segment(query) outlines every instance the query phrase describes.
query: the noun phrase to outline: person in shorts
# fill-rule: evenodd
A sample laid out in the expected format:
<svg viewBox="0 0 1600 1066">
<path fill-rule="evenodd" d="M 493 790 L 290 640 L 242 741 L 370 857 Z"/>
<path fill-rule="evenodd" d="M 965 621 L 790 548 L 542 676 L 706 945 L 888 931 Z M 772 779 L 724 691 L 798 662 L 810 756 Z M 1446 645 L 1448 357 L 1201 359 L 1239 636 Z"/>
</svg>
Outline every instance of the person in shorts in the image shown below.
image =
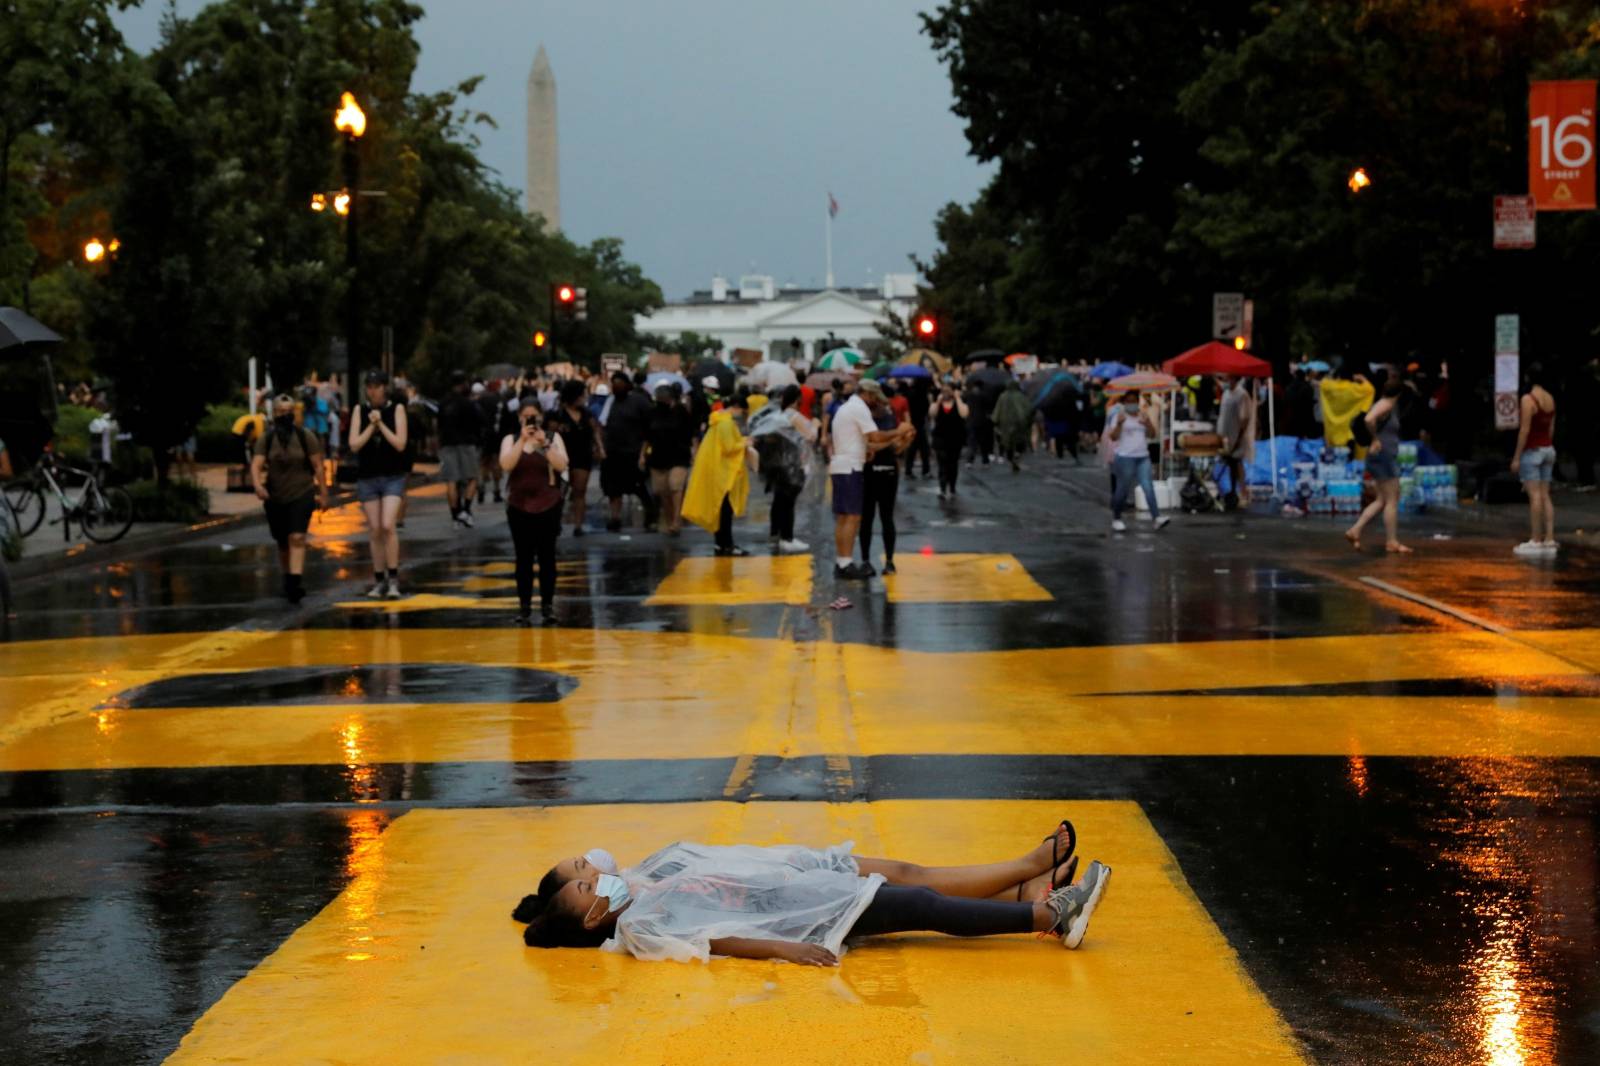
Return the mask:
<svg viewBox="0 0 1600 1066">
<path fill-rule="evenodd" d="M 263 503 L 271 535 L 278 547 L 286 597 L 290 603 L 299 603 L 305 595 L 303 576 L 307 532 L 314 507 L 327 507 L 327 489 L 320 473 L 323 454 L 322 443 L 315 434 L 296 424 L 294 399 L 287 394 L 274 399 L 272 426 L 254 442 L 250 476 L 257 496 Z"/>
<path fill-rule="evenodd" d="M 478 406 L 469 393 L 469 382 L 464 370 L 452 370 L 450 391 L 441 404 L 438 415 L 440 439 L 440 478 L 445 484 L 447 500 L 453 521 L 458 525 L 467 528 L 473 527 L 472 505 L 478 484 L 480 439 L 483 431 L 482 417 Z"/>
<path fill-rule="evenodd" d="M 835 520 L 836 577 L 855 579 L 871 577 L 875 571 L 864 561 L 858 565 L 852 559 L 861 524 L 865 493 L 865 466 L 869 444 L 895 446 L 910 440 L 915 431 L 909 421 L 892 430 L 878 430 L 873 411 L 878 408 L 888 409 L 887 399 L 877 381 L 868 379 L 861 382 L 855 393 L 838 407 L 830 422 L 830 451 L 829 470 Z"/>
<path fill-rule="evenodd" d="M 651 492 L 661 507 L 669 536 L 679 536 L 681 529 L 681 508 L 688 479 L 693 440 L 693 416 L 679 401 L 676 387 L 666 383 L 655 390 L 655 400 L 646 429 L 646 466 L 650 479 Z"/>
<path fill-rule="evenodd" d="M 1554 442 L 1556 400 L 1548 388 L 1548 378 L 1541 364 L 1535 363 L 1527 373 L 1527 390 L 1520 400 L 1519 432 L 1510 467 L 1517 472 L 1529 502 L 1530 538 L 1513 549 L 1518 556 L 1554 556 L 1559 546 L 1554 535 L 1554 507 L 1550 492 L 1556 461 Z"/>
<path fill-rule="evenodd" d="M 407 408 L 391 398 L 386 372 L 376 369 L 367 372 L 365 379 L 366 402 L 358 406 L 352 415 L 348 443 L 357 460 L 356 495 L 368 522 L 375 584 L 366 592 L 367 598 L 401 598 L 398 577 L 399 550 L 397 526 L 409 471 Z"/>
</svg>

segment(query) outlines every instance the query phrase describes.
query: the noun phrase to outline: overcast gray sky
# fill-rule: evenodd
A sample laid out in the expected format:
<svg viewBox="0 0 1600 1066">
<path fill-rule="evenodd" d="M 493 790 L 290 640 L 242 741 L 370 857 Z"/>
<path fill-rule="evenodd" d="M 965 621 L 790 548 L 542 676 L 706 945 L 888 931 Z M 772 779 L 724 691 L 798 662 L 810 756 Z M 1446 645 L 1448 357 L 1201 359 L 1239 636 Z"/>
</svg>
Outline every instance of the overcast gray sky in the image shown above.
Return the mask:
<svg viewBox="0 0 1600 1066">
<path fill-rule="evenodd" d="M 839 285 L 874 283 L 885 272 L 909 271 L 908 254 L 929 255 L 934 248 L 933 216 L 947 201 L 971 201 L 989 174 L 967 155 L 961 123 L 950 111 L 950 88 L 916 16 L 937 0 L 589 0 L 435 0 L 416 31 L 423 50 L 413 89 L 437 91 L 477 73 L 485 76 L 474 102 L 500 125 L 482 132 L 484 160 L 521 194 L 525 173 L 525 82 L 536 48 L 545 44 L 559 85 L 563 222 L 568 235 L 581 242 L 616 235 L 671 300 L 708 285 L 712 274 L 768 273 L 782 284 L 821 285 L 824 273 L 824 211 L 829 189 L 842 207 L 834 226 L 835 274 Z M 162 2 L 150 0 L 119 19 L 132 46 L 144 50 L 155 44 Z M 179 13 L 191 14 L 206 5 L 202 0 L 179 0 Z"/>
</svg>

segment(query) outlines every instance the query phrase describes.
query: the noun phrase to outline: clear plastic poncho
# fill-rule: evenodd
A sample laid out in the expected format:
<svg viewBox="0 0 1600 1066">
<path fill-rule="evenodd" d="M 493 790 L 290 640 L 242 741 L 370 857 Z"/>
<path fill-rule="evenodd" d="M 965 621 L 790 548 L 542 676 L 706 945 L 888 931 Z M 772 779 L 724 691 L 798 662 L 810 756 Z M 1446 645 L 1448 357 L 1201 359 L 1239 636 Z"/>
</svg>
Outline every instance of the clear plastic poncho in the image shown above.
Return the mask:
<svg viewBox="0 0 1600 1066">
<path fill-rule="evenodd" d="M 760 458 L 760 472 L 771 482 L 796 491 L 803 489 L 807 479 L 810 445 L 795 427 L 778 403 L 769 403 L 749 419 L 748 435 Z"/>
<path fill-rule="evenodd" d="M 849 841 L 821 850 L 797 846 L 712 846 L 683 842 L 669 845 L 623 873 L 634 901 L 618 917 L 613 935 L 602 948 L 646 960 L 709 961 L 712 939 L 742 938 L 811 943 L 841 954 L 845 937 L 884 883 L 882 875 L 861 876 Z"/>
</svg>

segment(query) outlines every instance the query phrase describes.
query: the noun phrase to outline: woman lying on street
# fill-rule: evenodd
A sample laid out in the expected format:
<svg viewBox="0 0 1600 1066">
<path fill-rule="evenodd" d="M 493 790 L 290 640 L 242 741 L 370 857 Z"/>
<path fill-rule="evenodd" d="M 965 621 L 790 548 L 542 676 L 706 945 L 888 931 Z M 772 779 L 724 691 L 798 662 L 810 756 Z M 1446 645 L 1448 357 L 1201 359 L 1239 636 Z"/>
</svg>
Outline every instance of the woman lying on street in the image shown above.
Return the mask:
<svg viewBox="0 0 1600 1066">
<path fill-rule="evenodd" d="M 836 965 L 846 938 L 922 930 L 971 937 L 1034 932 L 1059 936 L 1066 947 L 1077 948 L 1110 877 L 1110 868 L 1093 861 L 1080 882 L 1068 885 L 1077 867 L 1075 832 L 1066 821 L 1022 858 L 979 866 L 927 867 L 901 861 L 852 857 L 850 842 L 820 850 L 797 846 L 712 846 L 676 842 L 623 872 L 602 848 L 558 863 L 541 880 L 537 894 L 524 897 L 512 916 L 526 923 L 525 944 L 541 947 L 596 947 L 646 960 L 706 961 L 712 956 L 783 960 L 806 965 Z"/>
</svg>

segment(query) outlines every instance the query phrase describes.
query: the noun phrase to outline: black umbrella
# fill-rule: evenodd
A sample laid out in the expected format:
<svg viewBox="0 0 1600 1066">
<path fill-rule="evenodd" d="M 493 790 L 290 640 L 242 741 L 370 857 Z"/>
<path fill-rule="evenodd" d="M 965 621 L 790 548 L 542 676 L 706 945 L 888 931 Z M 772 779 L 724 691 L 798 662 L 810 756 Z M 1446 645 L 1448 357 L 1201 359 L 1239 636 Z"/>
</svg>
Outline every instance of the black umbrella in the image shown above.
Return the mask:
<svg viewBox="0 0 1600 1066">
<path fill-rule="evenodd" d="M 983 349 L 970 352 L 960 360 L 964 364 L 970 364 L 978 362 L 992 362 L 997 364 L 1003 362 L 1005 358 L 1005 353 L 997 349 Z"/>
<path fill-rule="evenodd" d="M 969 386 L 976 386 L 980 408 L 985 413 L 992 411 L 1000 396 L 1014 379 L 1008 371 L 995 366 L 985 366 L 968 375 L 967 382 Z"/>
<path fill-rule="evenodd" d="M 1024 392 L 1032 398 L 1036 409 L 1056 406 L 1069 402 L 1082 391 L 1082 384 L 1075 375 L 1063 370 L 1054 370 L 1035 377 L 1023 385 Z"/>
<path fill-rule="evenodd" d="M 0 353 L 10 356 L 29 354 L 61 343 L 64 338 L 16 307 L 0 307 Z"/>
<path fill-rule="evenodd" d="M 688 376 L 693 386 L 699 389 L 702 379 L 708 376 L 715 376 L 719 383 L 719 393 L 732 394 L 736 379 L 735 370 L 715 359 L 706 358 L 696 363 Z"/>
</svg>

